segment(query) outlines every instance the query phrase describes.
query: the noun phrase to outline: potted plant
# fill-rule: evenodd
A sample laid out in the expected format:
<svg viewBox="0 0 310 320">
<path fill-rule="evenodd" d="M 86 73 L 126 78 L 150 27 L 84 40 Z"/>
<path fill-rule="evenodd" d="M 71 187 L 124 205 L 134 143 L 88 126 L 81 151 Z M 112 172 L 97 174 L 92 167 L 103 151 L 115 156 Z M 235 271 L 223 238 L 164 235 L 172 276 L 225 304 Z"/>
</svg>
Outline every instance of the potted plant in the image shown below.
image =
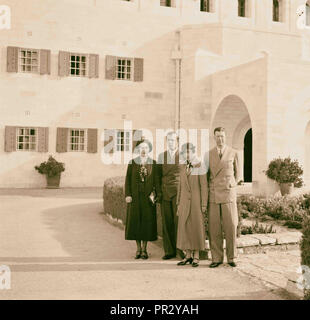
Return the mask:
<svg viewBox="0 0 310 320">
<path fill-rule="evenodd" d="M 270 179 L 274 180 L 279 183 L 280 189 L 282 196 L 292 193 L 294 187 L 299 188 L 303 186 L 303 181 L 301 177 L 303 171 L 299 164 L 297 160 L 293 160 L 289 157 L 283 159 L 279 158 L 272 160 L 269 164 L 268 169 L 265 173 Z"/>
<path fill-rule="evenodd" d="M 47 184 L 47 188 L 59 188 L 61 173 L 65 170 L 64 165 L 63 163 L 57 161 L 51 156 L 49 156 L 48 161 L 42 162 L 39 166 L 35 166 L 35 168 L 40 174 L 44 174 L 46 176 Z"/>
</svg>

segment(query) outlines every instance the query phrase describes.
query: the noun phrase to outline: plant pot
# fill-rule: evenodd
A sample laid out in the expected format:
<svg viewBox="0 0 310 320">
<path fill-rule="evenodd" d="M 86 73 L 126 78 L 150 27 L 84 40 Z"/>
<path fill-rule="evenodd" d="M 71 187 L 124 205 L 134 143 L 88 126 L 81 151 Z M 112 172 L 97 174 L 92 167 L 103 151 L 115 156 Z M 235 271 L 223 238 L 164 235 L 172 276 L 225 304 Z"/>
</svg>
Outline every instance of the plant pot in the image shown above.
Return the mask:
<svg viewBox="0 0 310 320">
<path fill-rule="evenodd" d="M 61 173 L 58 173 L 60 174 L 50 177 L 47 175 L 46 176 L 47 186 L 46 188 L 50 189 L 54 189 L 59 188 L 60 183 Z"/>
<path fill-rule="evenodd" d="M 287 195 L 292 194 L 293 190 L 294 190 L 294 186 L 293 183 L 280 183 L 280 187 L 281 195 L 283 196 Z"/>
</svg>

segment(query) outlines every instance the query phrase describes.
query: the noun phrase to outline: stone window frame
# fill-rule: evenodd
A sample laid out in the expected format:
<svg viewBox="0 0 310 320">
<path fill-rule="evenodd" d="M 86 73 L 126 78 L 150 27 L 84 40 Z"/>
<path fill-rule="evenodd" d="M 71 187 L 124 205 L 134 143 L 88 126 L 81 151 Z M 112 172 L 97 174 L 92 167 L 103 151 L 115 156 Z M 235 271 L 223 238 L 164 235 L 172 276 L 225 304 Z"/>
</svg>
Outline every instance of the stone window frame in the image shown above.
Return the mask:
<svg viewBox="0 0 310 320">
<path fill-rule="evenodd" d="M 87 150 L 87 131 L 86 129 L 76 128 L 68 128 L 69 132 L 68 137 L 68 152 L 86 152 Z M 79 141 L 81 140 L 81 132 L 83 132 L 83 142 Z M 73 132 L 77 132 L 78 130 L 79 134 L 77 135 L 72 135 Z M 72 139 L 77 139 L 77 142 L 72 142 Z M 71 148 L 74 146 L 78 147 L 75 149 Z M 83 148 L 80 147 L 84 146 L 83 147 Z"/>
<path fill-rule="evenodd" d="M 39 74 L 40 72 L 40 50 L 38 49 L 22 48 L 18 48 L 18 71 L 24 73 L 32 73 Z M 33 60 L 37 60 L 37 64 L 33 64 Z M 36 58 L 32 58 L 34 54 L 36 54 Z M 27 68 L 30 67 L 30 70 L 26 70 L 25 68 L 29 69 Z M 28 60 L 30 60 L 30 63 L 28 63 Z M 32 69 L 36 68 L 36 70 Z"/>
<path fill-rule="evenodd" d="M 16 151 L 21 151 L 26 152 L 24 151 L 36 152 L 38 149 L 38 128 L 34 127 L 16 127 Z M 24 148 L 25 147 L 20 148 L 20 146 L 25 146 L 23 145 L 28 145 L 29 147 L 28 149 Z M 30 130 L 34 130 L 34 135 L 30 134 Z M 23 132 L 21 134 L 21 130 L 23 130 L 27 132 L 29 130 L 28 134 Z M 34 145 L 34 148 L 30 148 L 30 145 Z M 28 141 L 24 141 L 28 136 Z M 33 138 L 35 139 L 31 139 L 31 137 Z M 22 141 L 19 140 L 22 139 Z"/>
</svg>

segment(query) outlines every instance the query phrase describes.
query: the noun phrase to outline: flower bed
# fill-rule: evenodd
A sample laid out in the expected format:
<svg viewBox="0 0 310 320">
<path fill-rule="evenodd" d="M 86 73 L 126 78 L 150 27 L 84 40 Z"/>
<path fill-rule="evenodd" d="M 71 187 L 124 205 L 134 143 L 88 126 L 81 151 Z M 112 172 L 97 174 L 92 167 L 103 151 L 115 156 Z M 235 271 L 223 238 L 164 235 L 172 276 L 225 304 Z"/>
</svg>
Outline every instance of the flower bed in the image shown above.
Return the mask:
<svg viewBox="0 0 310 320">
<path fill-rule="evenodd" d="M 268 199 L 262 198 L 258 198 L 253 196 L 243 195 L 239 197 L 240 207 L 240 214 L 242 218 L 252 218 L 259 219 L 263 221 L 272 219 L 277 221 L 288 227 L 299 229 L 302 229 L 302 224 L 305 218 L 310 216 L 310 194 L 306 194 L 296 197 L 276 197 Z"/>
</svg>

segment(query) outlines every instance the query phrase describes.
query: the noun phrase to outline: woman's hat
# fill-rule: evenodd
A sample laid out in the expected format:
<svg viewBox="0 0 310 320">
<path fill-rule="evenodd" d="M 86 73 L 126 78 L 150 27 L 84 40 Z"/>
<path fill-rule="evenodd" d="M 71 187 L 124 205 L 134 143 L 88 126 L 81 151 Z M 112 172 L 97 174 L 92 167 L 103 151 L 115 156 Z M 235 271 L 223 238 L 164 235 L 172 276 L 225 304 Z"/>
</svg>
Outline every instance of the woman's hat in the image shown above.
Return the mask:
<svg viewBox="0 0 310 320">
<path fill-rule="evenodd" d="M 149 150 L 151 153 L 152 149 L 152 145 L 150 141 L 145 139 L 146 140 L 141 140 L 137 142 L 136 146 L 137 148 L 140 144 L 145 143 L 149 146 Z"/>
</svg>

